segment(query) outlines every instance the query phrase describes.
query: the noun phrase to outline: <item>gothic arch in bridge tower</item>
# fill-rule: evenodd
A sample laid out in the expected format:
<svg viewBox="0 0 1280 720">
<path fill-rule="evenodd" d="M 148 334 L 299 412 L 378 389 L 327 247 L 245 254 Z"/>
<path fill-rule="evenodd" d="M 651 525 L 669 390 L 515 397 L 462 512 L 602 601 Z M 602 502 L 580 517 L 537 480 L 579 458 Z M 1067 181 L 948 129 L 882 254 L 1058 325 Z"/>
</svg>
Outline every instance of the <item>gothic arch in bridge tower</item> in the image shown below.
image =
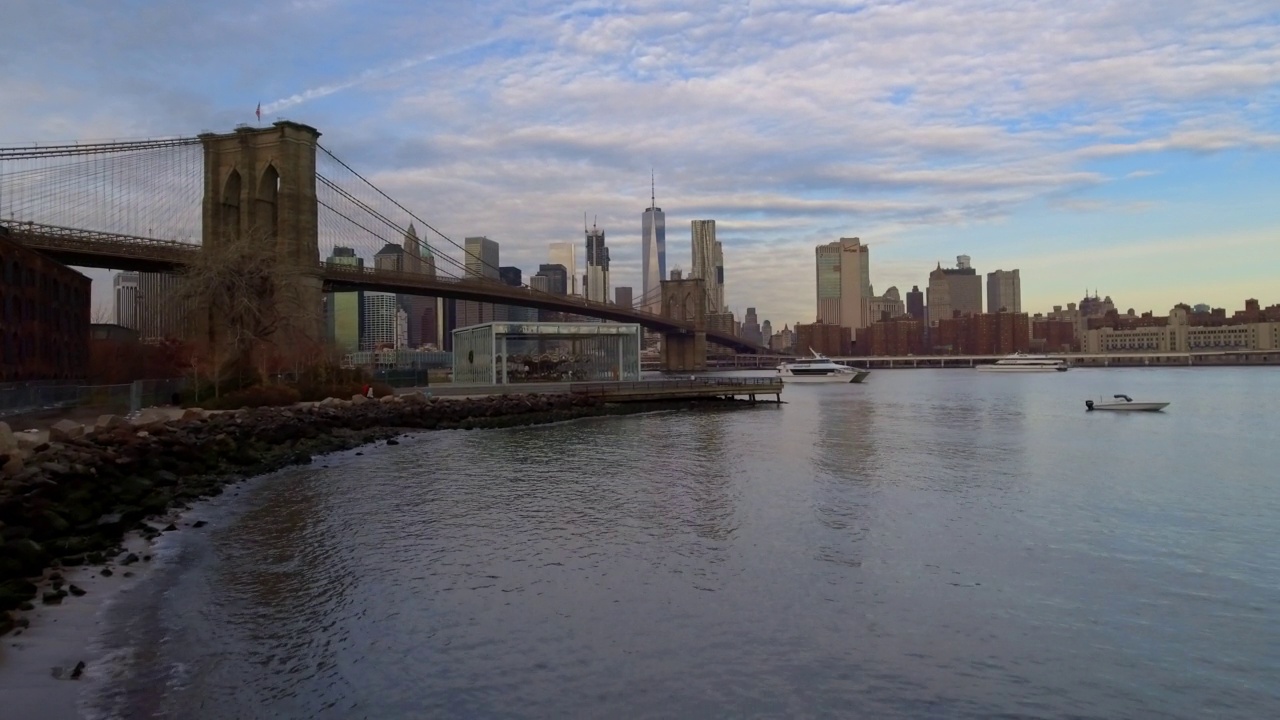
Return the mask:
<svg viewBox="0 0 1280 720">
<path fill-rule="evenodd" d="M 217 220 L 217 235 L 233 241 L 238 239 L 240 234 L 240 203 L 242 191 L 242 182 L 240 173 L 233 167 L 223 184 L 219 206 L 219 212 Z"/>
<path fill-rule="evenodd" d="M 280 175 L 276 168 L 274 163 L 269 163 L 258 181 L 254 201 L 252 227 L 254 232 L 272 239 L 276 239 L 279 217 L 279 201 Z"/>
</svg>

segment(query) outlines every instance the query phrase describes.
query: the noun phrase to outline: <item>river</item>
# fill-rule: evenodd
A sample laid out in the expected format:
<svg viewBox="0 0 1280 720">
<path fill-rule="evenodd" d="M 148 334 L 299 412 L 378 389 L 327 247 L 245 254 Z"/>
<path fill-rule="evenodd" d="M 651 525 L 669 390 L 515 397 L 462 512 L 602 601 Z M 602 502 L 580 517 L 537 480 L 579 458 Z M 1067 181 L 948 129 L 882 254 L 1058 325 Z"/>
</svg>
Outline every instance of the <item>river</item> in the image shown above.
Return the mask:
<svg viewBox="0 0 1280 720">
<path fill-rule="evenodd" d="M 98 642 L 113 670 L 86 692 L 87 714 L 99 718 L 676 718 L 748 717 L 987 718 L 1259 718 L 1273 715 L 1280 699 L 1280 372 L 1271 368 L 1077 369 L 1067 373 L 1007 376 L 964 370 L 875 371 L 865 385 L 786 387 L 783 405 L 748 409 L 657 413 L 497 431 L 424 433 L 252 481 L 192 512 L 210 525 L 166 535 L 149 576 L 110 607 L 110 628 Z M 1085 412 L 1083 400 L 1116 393 L 1173 403 L 1163 414 Z"/>
</svg>

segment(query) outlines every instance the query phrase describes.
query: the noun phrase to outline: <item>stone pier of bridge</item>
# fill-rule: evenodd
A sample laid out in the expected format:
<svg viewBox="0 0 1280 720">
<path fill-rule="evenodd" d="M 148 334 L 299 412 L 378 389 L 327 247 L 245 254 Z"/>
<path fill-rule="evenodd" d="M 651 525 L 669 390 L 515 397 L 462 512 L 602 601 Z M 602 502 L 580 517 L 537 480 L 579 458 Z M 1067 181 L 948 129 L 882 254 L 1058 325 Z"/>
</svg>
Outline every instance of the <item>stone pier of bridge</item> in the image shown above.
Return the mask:
<svg viewBox="0 0 1280 720">
<path fill-rule="evenodd" d="M 280 274 L 290 286 L 276 288 L 274 301 L 287 306 L 276 311 L 289 318 L 289 337 L 276 340 L 298 348 L 323 339 L 322 304 L 322 283 L 319 272 L 318 204 L 316 190 L 316 150 L 320 132 L 310 126 L 288 121 L 278 121 L 268 128 L 241 127 L 230 133 L 199 135 L 204 151 L 204 191 L 202 221 L 203 246 L 215 250 L 219 245 L 249 242 L 269 244 L 276 264 L 289 270 Z M 206 317 L 196 322 L 202 335 L 217 344 L 224 329 L 216 317 Z"/>
<path fill-rule="evenodd" d="M 705 281 L 700 278 L 661 280 L 662 313 L 664 317 L 693 325 L 691 330 L 663 332 L 660 357 L 662 371 L 667 372 L 698 372 L 707 370 L 707 342 L 706 331 L 707 311 Z"/>
</svg>

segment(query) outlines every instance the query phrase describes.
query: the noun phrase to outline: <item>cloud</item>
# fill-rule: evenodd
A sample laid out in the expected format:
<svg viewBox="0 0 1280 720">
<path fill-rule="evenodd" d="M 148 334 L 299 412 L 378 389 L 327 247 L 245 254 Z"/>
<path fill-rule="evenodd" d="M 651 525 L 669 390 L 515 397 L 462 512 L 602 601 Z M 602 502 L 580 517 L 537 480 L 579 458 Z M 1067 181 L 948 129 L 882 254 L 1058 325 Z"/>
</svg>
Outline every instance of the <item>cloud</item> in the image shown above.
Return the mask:
<svg viewBox="0 0 1280 720">
<path fill-rule="evenodd" d="M 933 262 L 964 250 L 1002 266 L 1024 256 L 993 238 L 1008 234 L 1036 238 L 1043 227 L 1088 219 L 1101 227 L 1122 224 L 1151 211 L 1190 223 L 1215 211 L 1214 198 L 1195 208 L 1166 196 L 1179 188 L 1231 186 L 1235 177 L 1209 160 L 1235 150 L 1260 163 L 1280 161 L 1280 21 L 1270 0 L 1214 3 L 1172 0 L 1069 4 L 1007 0 L 864 0 L 762 0 L 746 4 L 659 0 L 615 4 L 592 0 L 432 4 L 306 0 L 271 5 L 243 0 L 197 6 L 161 0 L 140 16 L 64 0 L 16 0 L 9 32 L 25 42 L 0 48 L 0 95 L 25 98 L 0 116 L 0 141 L 185 134 L 248 122 L 260 97 L 264 111 L 319 127 L 327 147 L 453 239 L 484 233 L 502 242 L 503 261 L 534 268 L 551 241 L 579 239 L 582 212 L 598 217 L 613 250 L 616 283 L 639 286 L 639 214 L 648 203 L 650 167 L 657 171 L 659 204 L 667 211 L 671 254 L 688 267 L 688 221 L 715 217 L 725 246 L 731 303 L 792 321 L 813 316 L 812 247 L 846 234 L 872 243 L 874 286 L 919 284 Z M 1280 222 L 1258 202 L 1249 219 L 1256 227 Z M 1275 194 L 1260 176 L 1237 193 Z M 1104 244 L 1082 224 L 1081 252 Z M 1086 276 L 1091 270 L 1066 264 L 1060 273 Z"/>
</svg>

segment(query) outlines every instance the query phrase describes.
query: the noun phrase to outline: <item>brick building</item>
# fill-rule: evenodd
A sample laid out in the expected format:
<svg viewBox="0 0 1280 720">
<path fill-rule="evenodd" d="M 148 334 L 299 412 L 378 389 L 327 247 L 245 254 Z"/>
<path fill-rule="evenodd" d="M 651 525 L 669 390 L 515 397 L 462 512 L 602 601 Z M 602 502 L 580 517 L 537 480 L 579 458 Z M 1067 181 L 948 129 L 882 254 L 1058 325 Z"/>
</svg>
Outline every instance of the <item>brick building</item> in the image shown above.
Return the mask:
<svg viewBox="0 0 1280 720">
<path fill-rule="evenodd" d="M 1076 323 L 1069 320 L 1060 320 L 1048 318 L 1033 318 L 1031 325 L 1031 347 L 1033 351 L 1049 353 L 1078 352 L 1081 344 L 1076 339 Z"/>
<path fill-rule="evenodd" d="M 830 356 L 848 356 L 852 354 L 852 332 L 850 328 L 830 323 L 814 323 L 810 324 L 797 324 L 795 328 L 795 342 L 794 351 L 796 355 L 804 356 L 809 354 L 811 348 L 816 352 Z"/>
<path fill-rule="evenodd" d="M 889 356 L 900 357 L 910 355 L 921 355 L 926 353 L 925 335 L 928 323 L 922 318 L 909 317 L 886 319 L 873 323 L 870 329 L 870 346 L 867 354 L 875 356 Z"/>
<path fill-rule="evenodd" d="M 88 355 L 91 281 L 86 276 L 14 242 L 0 228 L 0 382 L 81 379 L 87 369 Z"/>
<path fill-rule="evenodd" d="M 1028 314 L 1022 313 L 982 313 L 941 319 L 931 334 L 931 350 L 934 355 L 1003 355 L 1018 352 L 1030 352 L 1031 336 Z"/>
</svg>

